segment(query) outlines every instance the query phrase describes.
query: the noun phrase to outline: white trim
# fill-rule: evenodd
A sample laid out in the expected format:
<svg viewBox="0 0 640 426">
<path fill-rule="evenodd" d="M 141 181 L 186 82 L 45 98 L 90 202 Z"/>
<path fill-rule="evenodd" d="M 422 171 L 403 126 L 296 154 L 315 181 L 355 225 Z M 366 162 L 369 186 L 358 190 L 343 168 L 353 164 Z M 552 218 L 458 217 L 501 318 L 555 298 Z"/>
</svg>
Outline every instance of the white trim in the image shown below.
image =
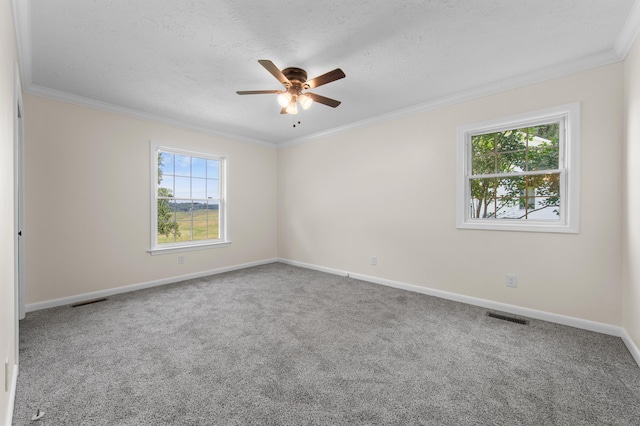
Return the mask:
<svg viewBox="0 0 640 426">
<path fill-rule="evenodd" d="M 16 199 L 16 231 L 27 233 L 25 213 L 25 197 L 26 193 L 25 176 L 25 136 L 24 126 L 25 110 L 22 95 L 22 88 L 19 71 L 19 65 L 16 64 L 15 76 L 16 80 L 16 88 L 15 105 L 20 114 L 14 114 L 14 130 L 17 130 L 18 135 L 14 135 L 17 153 L 16 164 L 18 171 L 16 176 L 17 182 L 13 184 L 19 189 L 19 195 Z M 18 319 L 24 319 L 25 315 L 24 307 L 26 298 L 25 295 L 26 271 L 26 240 L 24 235 L 20 237 L 15 236 L 20 240 L 18 250 L 15 255 L 20 262 L 17 266 L 17 273 L 19 274 L 18 299 Z"/>
<path fill-rule="evenodd" d="M 636 0 L 630 11 L 619 35 L 614 45 L 614 50 L 621 60 L 625 59 L 630 49 L 640 33 L 640 1 Z"/>
<path fill-rule="evenodd" d="M 569 233 L 579 233 L 580 155 L 581 102 L 574 103 L 556 106 L 535 111 L 458 126 L 456 132 L 456 225 L 458 229 Z M 467 205 L 470 198 L 468 181 L 470 170 L 470 136 L 509 129 L 540 124 L 566 117 L 564 127 L 566 134 L 561 136 L 560 157 L 563 183 L 560 189 L 563 201 L 560 220 L 556 222 L 527 220 L 521 221 L 494 219 L 472 219 L 467 217 Z"/>
<path fill-rule="evenodd" d="M 622 338 L 632 356 L 638 365 L 640 366 L 640 350 L 633 340 L 628 334 L 626 330 L 622 328 L 621 338 Z"/>
<path fill-rule="evenodd" d="M 19 70 L 17 62 L 14 66 L 14 93 L 13 116 L 13 145 L 14 151 L 13 155 L 14 195 L 14 295 L 14 364 L 19 365 L 19 320 L 24 318 L 25 270 L 25 238 L 21 236 L 24 229 L 24 133 L 24 111 Z"/>
<path fill-rule="evenodd" d="M 207 153 L 197 150 L 190 150 L 183 147 L 176 148 L 150 139 L 150 209 L 151 213 L 150 220 L 150 249 L 146 251 L 152 255 L 172 253 L 183 251 L 211 248 L 218 248 L 230 245 L 231 241 L 228 233 L 229 227 L 227 222 L 228 216 L 228 180 L 229 156 L 225 154 L 217 154 Z M 159 245 L 157 241 L 157 206 L 158 154 L 161 151 L 193 157 L 217 160 L 219 164 L 219 174 L 220 192 L 218 200 L 219 228 L 219 239 L 170 243 Z"/>
<path fill-rule="evenodd" d="M 461 103 L 538 83 L 621 61 L 621 59 L 612 49 L 601 53 L 567 62 L 554 67 L 549 67 L 484 85 L 423 103 L 376 116 L 303 137 L 291 139 L 278 144 L 278 148 L 282 148 L 303 143 L 352 130 L 371 126 L 429 111 Z"/>
<path fill-rule="evenodd" d="M 32 49 L 31 30 L 30 1 L 20 0 L 12 0 L 14 25 L 15 26 L 16 40 L 21 74 L 21 78 L 24 88 L 28 88 L 32 82 Z"/>
<path fill-rule="evenodd" d="M 112 296 L 113 295 L 135 291 L 197 278 L 199 278 L 252 267 L 278 262 L 277 258 L 263 260 L 198 272 L 155 280 L 131 285 L 70 296 L 26 305 L 26 311 L 31 312 L 61 306 L 67 305 L 82 301 Z"/>
<path fill-rule="evenodd" d="M 18 36 L 18 49 L 25 92 L 36 95 L 101 110 L 199 132 L 271 147 L 284 147 L 314 140 L 364 127 L 370 126 L 459 103 L 556 78 L 617 62 L 624 58 L 618 53 L 621 49 L 619 45 L 632 43 L 620 41 L 630 37 L 625 35 L 637 26 L 638 5 L 635 6 L 616 44 L 616 49 L 611 49 L 589 56 L 562 63 L 556 66 L 546 67 L 516 76 L 485 84 L 475 88 L 446 96 L 413 106 L 393 111 L 302 137 L 282 141 L 270 142 L 218 131 L 211 128 L 199 126 L 170 118 L 92 100 L 75 95 L 34 85 L 32 81 L 32 71 L 30 25 L 28 1 L 12 0 Z M 21 5 L 16 9 L 15 4 Z"/>
<path fill-rule="evenodd" d="M 351 273 L 348 275 L 352 278 L 419 293 L 476 306 L 526 317 L 573 327 L 620 337 L 621 335 L 621 328 L 616 326 L 547 312 L 489 300 L 420 286 L 364 275 Z"/>
<path fill-rule="evenodd" d="M 327 273 L 346 277 L 350 275 L 348 272 L 336 269 L 329 268 L 315 265 L 296 261 L 282 258 L 278 258 L 278 262 L 290 265 L 318 271 Z"/>
<path fill-rule="evenodd" d="M 219 131 L 211 128 L 196 125 L 182 121 L 86 98 L 72 94 L 32 84 L 30 78 L 25 85 L 25 92 L 34 95 L 122 115 L 227 138 L 272 147 L 284 147 L 310 141 L 345 132 L 386 122 L 464 102 L 541 82 L 621 61 L 620 57 L 611 49 L 597 54 L 563 63 L 555 67 L 547 67 L 517 76 L 479 86 L 475 88 L 405 108 L 393 111 L 302 137 L 280 142 L 270 142 Z"/>
<path fill-rule="evenodd" d="M 147 252 L 154 256 L 156 255 L 169 254 L 179 252 L 198 250 L 220 248 L 225 247 L 231 245 L 232 241 L 225 241 L 223 242 L 217 242 L 201 244 L 185 245 L 167 247 L 163 247 L 147 250 Z"/>
<path fill-rule="evenodd" d="M 423 294 L 485 308 L 545 321 L 601 333 L 618 337 L 622 337 L 622 327 L 592 321 L 518 306 L 435 289 L 366 275 L 337 270 L 281 258 L 279 262 L 301 267 L 347 276 L 351 278 Z"/>
<path fill-rule="evenodd" d="M 151 113 L 141 111 L 87 98 L 72 94 L 31 84 L 25 87 L 25 92 L 34 95 L 55 100 L 103 111 L 114 113 L 120 115 L 153 122 L 170 126 L 226 138 L 239 141 L 271 147 L 276 147 L 273 143 L 216 130 L 212 128 L 197 125 Z"/>
<path fill-rule="evenodd" d="M 17 364 L 14 364 L 12 377 L 9 392 L 9 398 L 7 411 L 6 416 L 5 425 L 13 425 L 13 414 L 15 406 L 15 397 L 16 393 L 18 376 L 19 372 L 19 368 Z"/>
<path fill-rule="evenodd" d="M 77 302 L 99 298 L 188 280 L 277 262 L 304 268 L 365 281 L 372 283 L 396 288 L 494 310 L 587 330 L 622 338 L 636 362 L 640 367 L 640 351 L 633 341 L 622 327 L 541 311 L 493 301 L 396 281 L 360 274 L 356 274 L 341 270 L 306 263 L 283 258 L 274 258 L 258 261 L 157 280 L 111 289 L 51 300 L 27 305 L 25 309 L 29 312 L 72 304 Z M 14 371 L 14 378 L 10 404 L 13 404 L 18 373 L 17 365 Z M 11 424 L 12 407 L 10 407 L 7 424 Z"/>
</svg>

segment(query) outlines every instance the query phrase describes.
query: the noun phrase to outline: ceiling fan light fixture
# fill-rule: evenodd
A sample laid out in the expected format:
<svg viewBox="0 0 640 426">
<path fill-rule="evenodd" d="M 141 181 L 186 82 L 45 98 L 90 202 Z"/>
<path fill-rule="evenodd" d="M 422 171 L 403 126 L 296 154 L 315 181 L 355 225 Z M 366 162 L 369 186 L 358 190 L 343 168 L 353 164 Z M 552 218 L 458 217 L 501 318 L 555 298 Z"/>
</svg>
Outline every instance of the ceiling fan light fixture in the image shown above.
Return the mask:
<svg viewBox="0 0 640 426">
<path fill-rule="evenodd" d="M 303 110 L 305 110 L 309 109 L 313 102 L 313 100 L 309 95 L 305 94 L 302 95 L 298 97 L 298 99 Z"/>
<path fill-rule="evenodd" d="M 294 97 L 286 108 L 287 115 L 288 114 L 294 115 L 298 113 L 298 110 L 296 100 Z"/>
<path fill-rule="evenodd" d="M 278 95 L 277 99 L 280 106 L 284 108 L 287 107 L 290 103 L 292 97 L 290 93 L 288 92 L 283 92 Z"/>
<path fill-rule="evenodd" d="M 280 114 L 290 114 L 294 115 L 298 113 L 298 108 L 297 103 L 300 102 L 300 107 L 304 110 L 310 108 L 311 104 L 316 103 L 322 104 L 335 109 L 342 102 L 313 93 L 302 93 L 304 90 L 313 89 L 343 78 L 346 76 L 341 69 L 337 68 L 333 70 L 312 79 L 308 81 L 306 71 L 300 68 L 294 67 L 289 67 L 281 70 L 269 60 L 258 60 L 258 62 L 284 86 L 284 90 L 259 90 L 235 91 L 239 95 L 270 94 L 277 94 L 277 100 L 282 109 Z"/>
</svg>

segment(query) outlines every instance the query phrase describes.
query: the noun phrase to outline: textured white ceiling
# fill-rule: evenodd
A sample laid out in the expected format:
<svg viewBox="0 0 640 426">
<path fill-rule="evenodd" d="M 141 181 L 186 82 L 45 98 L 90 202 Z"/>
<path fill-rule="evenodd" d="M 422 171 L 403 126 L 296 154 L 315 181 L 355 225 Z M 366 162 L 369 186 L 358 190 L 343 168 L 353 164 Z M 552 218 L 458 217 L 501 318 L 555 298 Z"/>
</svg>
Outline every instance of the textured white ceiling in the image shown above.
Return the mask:
<svg viewBox="0 0 640 426">
<path fill-rule="evenodd" d="M 282 143 L 324 134 L 378 117 L 388 117 L 459 98 L 519 84 L 621 59 L 621 36 L 634 32 L 634 0 L 326 0 L 310 2 L 287 0 L 252 1 L 244 0 L 29 0 L 28 7 L 18 11 L 21 55 L 27 80 L 26 91 L 91 103 L 96 101 L 187 126 L 259 141 Z M 314 93 L 343 101 L 336 109 L 317 104 L 295 116 L 281 114 L 275 95 L 237 96 L 235 90 L 281 89 L 280 83 L 257 63 L 258 59 L 271 59 L 279 68 L 298 67 L 305 69 L 311 78 L 340 66 L 347 78 L 314 89 Z"/>
</svg>

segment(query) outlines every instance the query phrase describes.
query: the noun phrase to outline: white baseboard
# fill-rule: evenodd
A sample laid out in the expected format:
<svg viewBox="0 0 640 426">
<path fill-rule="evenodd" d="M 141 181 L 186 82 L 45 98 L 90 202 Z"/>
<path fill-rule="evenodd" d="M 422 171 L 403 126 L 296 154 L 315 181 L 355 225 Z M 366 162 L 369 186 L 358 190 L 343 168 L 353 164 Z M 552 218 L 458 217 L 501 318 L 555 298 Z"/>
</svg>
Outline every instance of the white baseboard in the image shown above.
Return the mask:
<svg viewBox="0 0 640 426">
<path fill-rule="evenodd" d="M 640 350 L 623 327 L 592 321 L 518 306 L 444 291 L 416 285 L 360 274 L 356 274 L 345 271 L 279 258 L 278 262 L 348 277 L 360 280 L 428 295 L 454 301 L 512 314 L 578 328 L 618 337 L 622 339 L 636 362 L 640 368 Z"/>
<path fill-rule="evenodd" d="M 273 258 L 264 260 L 162 279 L 111 289 L 88 293 L 36 303 L 26 305 L 26 312 L 30 312 L 74 303 L 158 286 L 247 268 L 277 262 L 374 283 L 468 304 L 494 310 L 587 330 L 622 338 L 636 362 L 640 367 L 640 350 L 622 327 L 517 306 L 416 285 L 360 274 L 356 274 L 341 270 L 306 263 L 283 258 Z M 17 380 L 17 367 L 14 373 L 14 393 Z"/>
<path fill-rule="evenodd" d="M 14 365 L 13 372 L 9 392 L 9 401 L 7 409 L 5 424 L 8 426 L 12 425 L 13 421 L 13 416 L 17 384 L 18 374 L 18 365 Z"/>
<path fill-rule="evenodd" d="M 360 280 L 419 293 L 490 309 L 536 319 L 615 336 L 622 337 L 623 328 L 617 326 L 541 311 L 469 296 L 391 280 L 360 274 L 312 265 L 286 259 L 279 259 L 279 262 L 325 272 L 346 276 Z"/>
<path fill-rule="evenodd" d="M 547 312 L 494 301 L 429 288 L 415 285 L 409 284 L 363 275 L 350 273 L 349 277 L 361 280 L 429 295 L 441 298 L 464 303 L 489 309 L 559 324 L 615 336 L 621 337 L 621 328 L 616 326 Z"/>
<path fill-rule="evenodd" d="M 93 292 L 80 294 L 62 298 L 29 304 L 25 306 L 26 313 L 44 309 L 72 304 L 78 302 L 106 297 L 114 295 L 174 283 L 183 281 L 247 268 L 271 263 L 278 262 L 277 258 L 264 260 L 204 271 L 151 281 L 120 287 Z"/>
<path fill-rule="evenodd" d="M 640 366 L 640 350 L 638 347 L 628 334 L 624 328 L 622 330 L 622 338 L 632 356 L 635 360 L 638 365 Z"/>
<path fill-rule="evenodd" d="M 300 267 L 313 270 L 319 271 L 341 276 L 349 276 L 348 272 L 330 268 L 319 266 L 301 262 L 291 260 L 282 258 L 278 258 L 278 262 Z"/>
</svg>

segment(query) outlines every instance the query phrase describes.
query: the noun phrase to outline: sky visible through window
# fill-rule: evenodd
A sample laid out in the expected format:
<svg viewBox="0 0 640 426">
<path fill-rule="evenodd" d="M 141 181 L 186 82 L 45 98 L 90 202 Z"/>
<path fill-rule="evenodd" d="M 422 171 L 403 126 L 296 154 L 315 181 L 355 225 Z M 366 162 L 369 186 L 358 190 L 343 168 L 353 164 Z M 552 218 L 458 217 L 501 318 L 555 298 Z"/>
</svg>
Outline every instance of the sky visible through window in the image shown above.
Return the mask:
<svg viewBox="0 0 640 426">
<path fill-rule="evenodd" d="M 161 166 L 162 177 L 159 187 L 167 189 L 173 198 L 179 199 L 183 198 L 190 199 L 219 199 L 220 195 L 219 190 L 219 161 L 217 160 L 195 157 L 167 152 L 162 152 L 162 168 Z"/>
</svg>

